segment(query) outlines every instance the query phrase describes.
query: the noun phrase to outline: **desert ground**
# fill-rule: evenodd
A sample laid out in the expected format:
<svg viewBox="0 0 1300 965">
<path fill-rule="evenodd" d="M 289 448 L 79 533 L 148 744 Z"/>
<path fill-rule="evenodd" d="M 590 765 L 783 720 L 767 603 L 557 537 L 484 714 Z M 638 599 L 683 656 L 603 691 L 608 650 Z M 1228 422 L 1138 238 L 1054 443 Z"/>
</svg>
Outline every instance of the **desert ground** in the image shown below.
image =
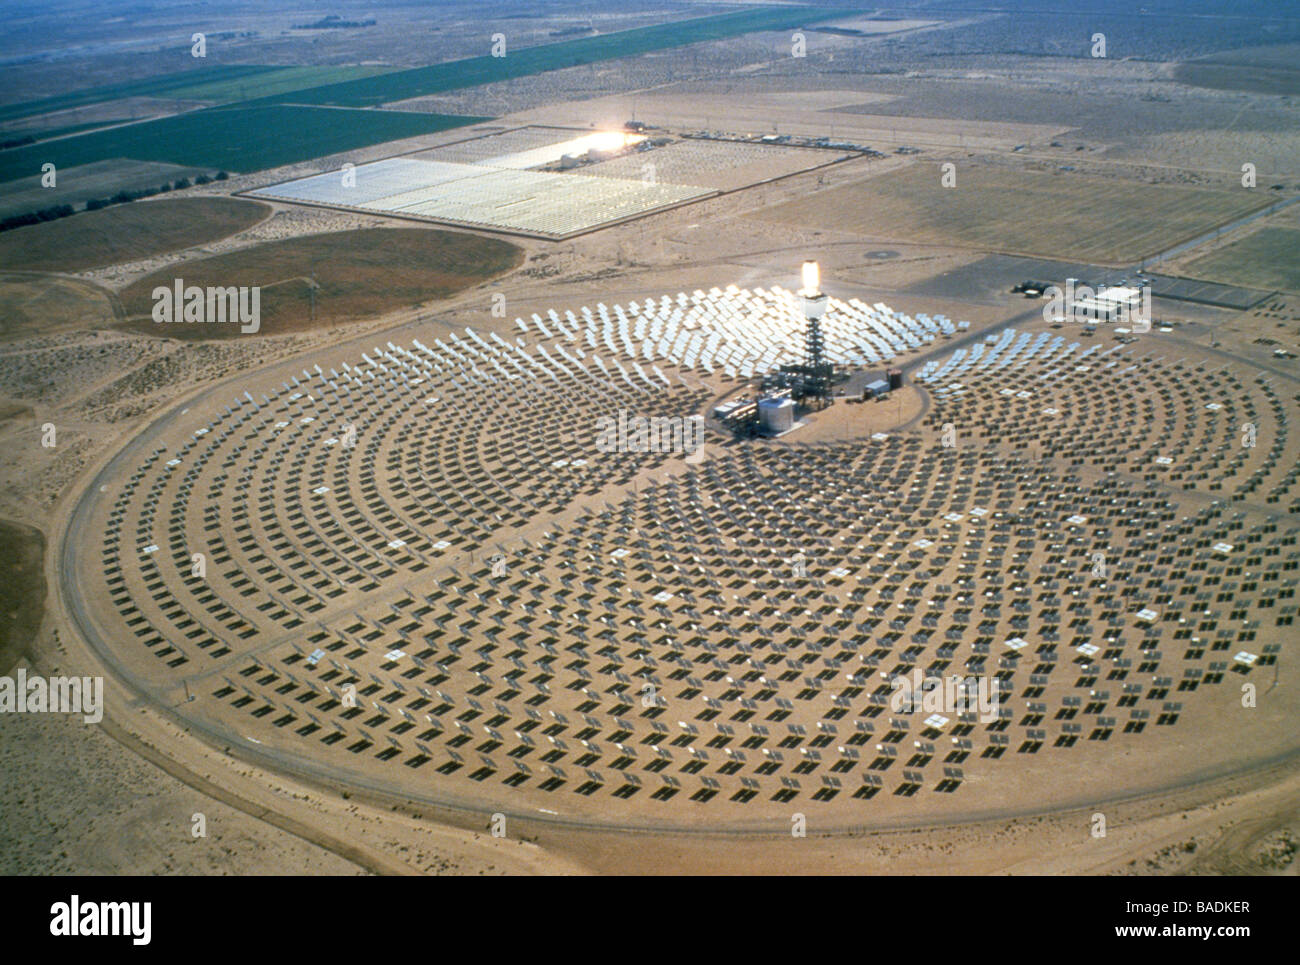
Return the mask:
<svg viewBox="0 0 1300 965">
<path fill-rule="evenodd" d="M 252 172 L 0 234 L 0 538 L 12 563 L 0 627 L 0 673 L 104 675 L 104 721 L 0 714 L 2 865 L 7 874 L 1296 874 L 1300 821 L 1294 614 L 1300 268 L 1300 131 L 1293 118 L 1293 42 L 1264 45 L 1248 17 L 1207 38 L 1200 24 L 1156 42 L 1146 26 L 1116 20 L 1114 56 L 1087 57 L 1088 18 L 1046 19 L 1033 43 L 1011 44 L 1003 14 L 947 12 L 889 19 L 854 17 L 809 30 L 807 57 L 793 59 L 788 36 L 768 31 L 413 98 L 385 106 L 433 114 L 465 114 L 492 120 Z M 839 400 L 782 440 L 737 443 L 714 425 L 701 456 L 602 461 L 591 450 L 591 422 L 638 387 L 579 380 L 486 389 L 463 380 L 466 370 L 427 368 L 418 389 L 358 375 L 363 352 L 393 369 L 415 345 L 463 344 L 467 330 L 529 354 L 591 353 L 594 342 L 539 332 L 533 315 L 632 306 L 683 292 L 796 290 L 801 262 L 837 301 L 970 323 L 869 368 L 900 367 L 907 387 L 878 404 Z M 680 153 L 698 136 L 742 140 L 704 185 L 719 194 L 558 241 L 246 193 L 369 161 L 426 156 L 515 129 L 618 130 L 631 117 Z M 902 760 L 872 772 L 873 748 L 896 728 L 867 713 L 873 672 L 946 662 L 1011 671 L 1016 682 L 1005 757 L 983 727 L 904 727 Z M 1076 267 L 1132 281 L 1141 266 L 1167 282 L 1207 284 L 1245 306 L 1155 297 L 1153 331 L 1121 343 L 1105 325 L 1053 327 L 1011 284 Z M 248 51 L 279 65 L 412 66 L 453 56 L 484 30 L 466 22 L 420 22 L 434 46 L 385 25 L 362 38 L 320 28 L 318 50 L 301 58 L 293 36 L 304 17 L 246 12 Z M 174 332 L 149 320 L 149 292 L 177 277 L 268 288 L 258 334 Z M 744 773 L 784 746 L 744 798 L 721 717 L 695 716 L 739 701 L 732 677 L 763 682 L 793 713 L 754 734 Z M 656 413 L 705 414 L 753 382 L 657 353 Z M 219 531 L 229 555 L 200 586 L 139 557 L 134 533 L 176 535 L 158 557 Z M 996 372 L 943 378 L 935 374 L 1008 330 L 1094 366 L 1021 360 Z M 1057 579 L 1117 621 L 1036 602 L 1026 626 L 1010 613 L 955 611 Z M 528 43 L 662 22 L 659 10 L 627 8 L 530 22 Z M 627 690 L 595 690 L 624 676 L 667 679 L 662 731 Z M 373 679 L 375 721 L 344 722 L 323 695 Z M 400 712 L 432 736 L 392 731 L 379 691 L 427 691 L 424 707 Z M 762 135 L 851 144 L 811 169 Z M 546 726 L 529 735 L 526 706 L 558 728 L 559 789 L 541 787 Z M 1070 583 L 1099 539 L 1120 572 L 1108 587 Z M 325 390 L 328 372 L 369 380 L 390 408 L 361 407 L 362 391 L 289 400 Z M 353 422 L 376 467 L 321 447 L 325 436 Z M 495 700 L 503 721 L 435 714 L 429 704 Z M 89 64 L 105 84 L 135 79 L 111 44 Z M 654 799 L 659 772 L 643 766 L 664 746 L 683 793 Z M 1130 694 L 1152 712 L 1149 728 L 1102 722 Z M 923 584 L 932 622 L 881 586 Z M 21 129 L 126 116 L 85 106 Z M 327 556 L 349 579 L 281 578 Z M 45 92 L 51 68 L 28 71 L 12 100 Z M 546 644 L 559 651 L 546 691 L 530 689 Z M 762 651 L 804 615 L 818 619 L 783 651 Z M 786 580 L 786 558 L 806 546 L 813 577 Z M 640 177 L 640 154 L 602 163 L 610 177 Z M 772 501 L 742 520 L 735 484 Z M 281 454 L 332 478 L 278 476 Z M 1100 706 L 1064 729 L 1081 686 Z M 1049 683 L 1029 683 L 1033 662 L 1066 665 Z M 162 629 L 160 645 L 141 646 L 135 615 Z M 195 475 L 167 474 L 160 453 L 193 461 Z M 688 179 L 696 161 L 665 160 L 661 174 Z M 994 524 L 1021 528 L 1003 557 Z M 532 765 L 513 785 L 507 747 Z M 839 643 L 788 658 L 828 630 Z M 911 792 L 895 793 L 903 769 L 924 773 Z M 1243 420 L 1256 426 L 1259 443 L 1236 445 Z M 324 746 L 311 722 L 348 733 Z M 962 441 L 947 453 L 939 438 L 951 422 Z M 807 837 L 791 837 L 791 811 L 806 817 Z M 164 114 L 187 100 L 132 103 Z M 1242 685 L 1258 687 L 1258 706 L 1245 710 Z M 1242 164 L 1256 165 L 1257 187 L 1242 185 Z M 493 555 L 509 560 L 509 577 L 493 576 Z M 1103 524 L 1107 500 L 1132 500 Z M 644 553 L 615 566 L 616 546 Z M 493 814 L 505 814 L 506 836 L 493 836 Z"/>
</svg>

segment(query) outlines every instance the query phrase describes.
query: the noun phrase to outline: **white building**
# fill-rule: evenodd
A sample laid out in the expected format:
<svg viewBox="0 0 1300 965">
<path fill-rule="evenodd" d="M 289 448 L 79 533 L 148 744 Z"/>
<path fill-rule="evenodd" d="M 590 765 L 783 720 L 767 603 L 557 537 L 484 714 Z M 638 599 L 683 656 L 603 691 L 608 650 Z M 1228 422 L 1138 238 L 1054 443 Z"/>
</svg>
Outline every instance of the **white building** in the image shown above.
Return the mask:
<svg viewBox="0 0 1300 965">
<path fill-rule="evenodd" d="M 1134 321 L 1143 318 L 1142 293 L 1140 289 L 1126 286 L 1100 287 L 1094 292 L 1086 286 L 1076 288 L 1071 278 L 1067 283 L 1067 317 L 1077 320 L 1090 320 L 1109 323 Z"/>
</svg>

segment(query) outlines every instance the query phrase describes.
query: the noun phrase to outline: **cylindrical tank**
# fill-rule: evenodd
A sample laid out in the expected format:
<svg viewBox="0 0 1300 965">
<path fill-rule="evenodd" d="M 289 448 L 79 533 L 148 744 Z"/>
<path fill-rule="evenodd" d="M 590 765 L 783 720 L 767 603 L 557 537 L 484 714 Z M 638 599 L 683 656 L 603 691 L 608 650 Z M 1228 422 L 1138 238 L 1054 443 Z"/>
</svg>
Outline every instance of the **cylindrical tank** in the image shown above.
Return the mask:
<svg viewBox="0 0 1300 965">
<path fill-rule="evenodd" d="M 764 428 L 773 434 L 780 434 L 793 428 L 795 404 L 791 399 L 784 397 L 774 397 L 760 400 L 758 404 L 760 420 Z"/>
</svg>

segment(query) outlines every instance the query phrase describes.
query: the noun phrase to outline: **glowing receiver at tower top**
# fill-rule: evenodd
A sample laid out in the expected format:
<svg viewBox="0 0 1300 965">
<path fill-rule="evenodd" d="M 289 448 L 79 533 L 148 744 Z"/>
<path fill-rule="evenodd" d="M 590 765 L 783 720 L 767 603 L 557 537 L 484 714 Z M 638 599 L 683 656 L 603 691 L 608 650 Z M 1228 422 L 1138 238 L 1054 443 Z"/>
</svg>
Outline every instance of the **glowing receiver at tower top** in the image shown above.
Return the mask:
<svg viewBox="0 0 1300 965">
<path fill-rule="evenodd" d="M 819 293 L 820 283 L 820 274 L 818 262 L 809 260 L 802 263 L 802 293 L 808 295 L 815 295 Z"/>
</svg>

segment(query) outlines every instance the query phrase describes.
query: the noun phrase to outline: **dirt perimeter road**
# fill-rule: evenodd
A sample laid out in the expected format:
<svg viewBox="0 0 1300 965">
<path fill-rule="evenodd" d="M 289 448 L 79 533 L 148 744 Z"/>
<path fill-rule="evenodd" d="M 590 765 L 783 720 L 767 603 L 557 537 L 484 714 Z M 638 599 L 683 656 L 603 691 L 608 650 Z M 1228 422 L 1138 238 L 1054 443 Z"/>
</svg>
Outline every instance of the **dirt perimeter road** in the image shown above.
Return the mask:
<svg viewBox="0 0 1300 965">
<path fill-rule="evenodd" d="M 440 801 L 431 797 L 413 798 L 403 787 L 351 784 L 335 771 L 248 745 L 239 735 L 218 729 L 200 729 L 178 709 L 158 701 L 145 682 L 125 678 L 109 644 L 95 635 L 93 618 L 85 610 L 74 578 L 80 519 L 113 466 L 134 456 L 152 430 L 178 417 L 189 401 L 233 383 L 233 379 L 189 392 L 135 432 L 129 441 L 83 474 L 84 489 L 70 488 L 60 507 L 68 513 L 65 526 L 54 522 L 58 551 L 46 564 L 56 596 L 74 631 L 64 636 L 74 662 L 109 667 L 121 698 L 111 718 L 123 728 L 118 740 L 190 785 L 234 804 L 240 809 L 345 856 L 371 871 L 400 874 L 418 870 L 384 852 L 390 841 L 362 845 L 338 812 L 364 808 L 362 821 L 400 828 L 395 834 L 435 834 L 478 855 L 473 828 L 483 828 L 488 809 L 471 802 Z M 701 828 L 697 833 L 669 834 L 654 826 L 612 828 L 532 814 L 510 814 L 512 825 L 543 846 L 512 862 L 490 850 L 487 858 L 518 871 L 662 870 L 656 856 L 671 851 L 701 862 L 717 840 L 757 857 L 789 839 L 788 830 Z M 888 836 L 953 838 L 961 841 L 996 840 L 1010 828 L 1024 829 L 1043 825 L 1072 826 L 1078 814 L 1099 804 L 1083 800 L 1048 809 L 1016 807 L 955 815 L 939 824 L 932 822 L 818 829 L 827 870 L 870 869 L 869 854 L 894 853 L 883 844 L 864 851 L 852 842 L 894 840 Z M 1202 774 L 1179 785 L 1149 787 L 1113 797 L 1107 806 L 1157 812 L 1191 793 L 1210 794 L 1220 786 L 1241 787 L 1296 761 L 1296 748 L 1266 760 L 1243 763 L 1230 774 Z M 359 344 L 389 337 L 415 324 L 416 314 L 408 313 L 350 340 Z M 980 868 L 987 873 L 1039 864 L 1007 852 L 1005 865 L 986 860 Z M 933 350 L 938 355 L 983 335 L 978 330 Z M 619 868 L 603 868 L 603 853 L 632 855 Z M 310 804 L 287 801 L 282 786 L 289 785 Z M 715 863 L 700 863 L 701 873 L 722 870 Z M 299 365 L 301 356 L 273 364 Z M 1032 309 L 1010 321 L 1018 321 L 1036 314 Z M 1136 841 L 1134 854 L 1146 846 Z"/>
<path fill-rule="evenodd" d="M 100 636 L 75 578 L 81 545 L 75 534 L 87 531 L 91 501 L 98 497 L 102 479 L 111 477 L 119 465 L 136 457 L 153 432 L 180 417 L 187 404 L 183 400 L 153 421 L 95 472 L 91 483 L 78 498 L 63 532 L 52 573 L 59 587 L 59 599 L 68 612 L 79 637 L 88 643 L 97 661 L 106 667 L 136 702 L 140 700 L 215 748 L 224 748 L 236 758 L 325 787 L 368 794 L 388 805 L 435 809 L 458 815 L 460 820 L 472 823 L 498 810 L 475 802 L 412 794 L 409 789 L 385 782 L 361 780 L 329 766 L 249 744 L 238 734 L 222 727 L 188 719 L 180 707 L 166 706 L 144 681 L 133 678 L 117 659 L 110 644 Z M 1041 817 L 1064 810 L 1098 805 L 1099 800 L 1115 803 L 1171 793 L 1225 777 L 1239 775 L 1290 760 L 1298 750 L 1294 747 L 1260 759 L 1243 761 L 1230 770 L 1214 773 L 1194 773 L 1174 786 L 1155 783 L 1096 798 L 1065 801 L 1051 808 L 1024 805 L 953 814 L 944 825 Z M 688 837 L 713 835 L 771 837 L 776 828 L 715 827 L 689 831 L 650 824 L 601 823 L 533 813 L 506 813 L 509 818 L 533 824 L 578 830 L 684 834 Z M 883 824 L 850 825 L 825 828 L 827 834 L 850 834 L 887 830 L 911 830 L 935 825 L 932 821 L 906 821 Z M 221 389 L 219 385 L 206 387 L 205 394 Z M 373 331 L 361 338 L 374 339 Z"/>
</svg>

